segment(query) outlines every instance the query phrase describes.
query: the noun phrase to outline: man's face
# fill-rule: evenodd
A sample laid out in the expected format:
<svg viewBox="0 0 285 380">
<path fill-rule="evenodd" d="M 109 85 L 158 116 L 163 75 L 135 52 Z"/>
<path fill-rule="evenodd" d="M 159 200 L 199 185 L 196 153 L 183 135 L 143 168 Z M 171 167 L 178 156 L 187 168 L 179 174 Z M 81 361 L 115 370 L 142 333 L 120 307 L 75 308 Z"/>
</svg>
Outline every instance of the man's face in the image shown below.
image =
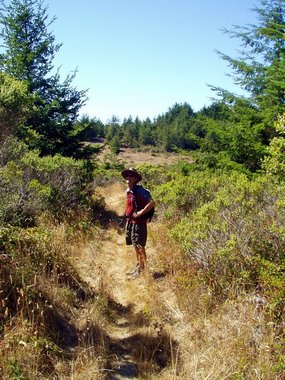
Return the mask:
<svg viewBox="0 0 285 380">
<path fill-rule="evenodd" d="M 126 182 L 131 189 L 136 183 L 137 182 L 137 178 L 132 174 L 128 174 L 126 177 Z"/>
</svg>

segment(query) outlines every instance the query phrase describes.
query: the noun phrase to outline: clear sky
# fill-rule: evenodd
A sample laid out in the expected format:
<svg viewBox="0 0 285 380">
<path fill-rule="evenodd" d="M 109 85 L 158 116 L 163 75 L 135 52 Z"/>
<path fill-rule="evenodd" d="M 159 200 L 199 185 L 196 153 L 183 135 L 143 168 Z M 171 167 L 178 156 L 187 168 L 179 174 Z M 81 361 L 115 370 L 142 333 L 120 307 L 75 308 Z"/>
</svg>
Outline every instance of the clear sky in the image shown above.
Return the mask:
<svg viewBox="0 0 285 380">
<path fill-rule="evenodd" d="M 53 32 L 57 43 L 63 44 L 54 61 L 55 66 L 59 67 L 62 78 L 77 68 L 78 72 L 72 84 L 79 90 L 88 89 L 88 101 L 80 113 L 101 119 L 104 123 L 114 115 L 122 120 L 130 115 L 142 119 L 148 117 L 152 119 L 165 112 L 176 103 L 189 103 L 195 111 L 212 102 L 211 97 L 216 95 L 206 86 L 209 84 L 222 87 L 232 91 L 239 92 L 227 74 L 232 73 L 225 63 L 215 52 L 215 49 L 236 57 L 240 42 L 231 39 L 220 30 L 225 27 L 230 28 L 234 25 L 244 26 L 250 23 L 256 23 L 256 13 L 251 11 L 254 6 L 259 4 L 258 0 L 83 0 L 45 0 L 49 17 L 57 17 L 49 29 Z"/>
</svg>

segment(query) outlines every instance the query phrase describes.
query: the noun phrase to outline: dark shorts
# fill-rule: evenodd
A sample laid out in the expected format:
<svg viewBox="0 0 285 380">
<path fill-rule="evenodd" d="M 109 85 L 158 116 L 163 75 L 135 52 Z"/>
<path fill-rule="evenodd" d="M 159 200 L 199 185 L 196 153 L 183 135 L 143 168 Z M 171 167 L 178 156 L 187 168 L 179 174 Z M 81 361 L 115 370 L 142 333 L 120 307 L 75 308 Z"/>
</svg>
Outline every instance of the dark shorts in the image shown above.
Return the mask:
<svg viewBox="0 0 285 380">
<path fill-rule="evenodd" d="M 147 237 L 147 224 L 145 223 L 136 224 L 127 221 L 126 224 L 125 228 L 126 236 L 126 244 L 129 245 L 137 246 L 139 245 L 144 247 L 146 245 Z"/>
</svg>

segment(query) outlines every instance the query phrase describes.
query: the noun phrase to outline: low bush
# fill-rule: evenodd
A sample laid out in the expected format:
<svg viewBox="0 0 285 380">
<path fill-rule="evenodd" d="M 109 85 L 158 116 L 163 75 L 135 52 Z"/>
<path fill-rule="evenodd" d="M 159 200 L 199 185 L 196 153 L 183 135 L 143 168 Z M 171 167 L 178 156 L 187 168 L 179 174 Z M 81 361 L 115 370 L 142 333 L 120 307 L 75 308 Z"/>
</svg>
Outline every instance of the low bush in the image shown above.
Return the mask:
<svg viewBox="0 0 285 380">
<path fill-rule="evenodd" d="M 176 247 L 160 254 L 160 267 L 170 268 L 171 287 L 175 293 L 178 305 L 183 314 L 184 335 L 180 342 L 180 348 L 183 355 L 183 370 L 186 378 L 199 371 L 200 377 L 206 377 L 219 367 L 217 378 L 248 378 L 281 379 L 284 371 L 284 347 L 285 289 L 284 285 L 285 263 L 285 197 L 285 186 L 279 171 L 276 177 L 271 173 L 252 176 L 238 171 L 222 171 L 200 170 L 196 167 L 185 172 L 178 170 L 172 172 L 171 179 L 156 186 L 154 192 L 158 212 L 163 216 L 167 237 L 171 240 L 164 247 Z M 177 335 L 181 334 L 179 325 Z"/>
<path fill-rule="evenodd" d="M 72 212 L 77 212 L 79 208 L 83 208 L 88 200 L 88 187 L 90 179 L 88 164 L 86 166 L 86 161 L 63 157 L 59 155 L 40 157 L 37 151 L 28 151 L 24 144 L 11 139 L 5 146 L 1 154 L 0 183 L 0 225 L 4 225 L 8 224 L 22 226 L 30 226 L 35 224 L 35 220 L 42 212 L 47 211 L 52 213 L 55 217 L 60 218 Z"/>
<path fill-rule="evenodd" d="M 176 178 L 156 188 L 155 195 L 164 209 L 166 217 L 171 216 L 171 235 L 179 244 L 185 254 L 185 259 L 194 265 L 198 272 L 200 280 L 210 289 L 213 299 L 225 299 L 230 296 L 261 288 L 276 316 L 280 314 L 285 300 L 285 292 L 282 283 L 285 267 L 284 255 L 285 251 L 284 230 L 284 186 L 273 184 L 269 177 L 263 176 L 250 180 L 246 175 L 235 172 L 221 175 L 209 175 L 209 172 L 197 172 L 185 177 L 179 174 Z"/>
</svg>

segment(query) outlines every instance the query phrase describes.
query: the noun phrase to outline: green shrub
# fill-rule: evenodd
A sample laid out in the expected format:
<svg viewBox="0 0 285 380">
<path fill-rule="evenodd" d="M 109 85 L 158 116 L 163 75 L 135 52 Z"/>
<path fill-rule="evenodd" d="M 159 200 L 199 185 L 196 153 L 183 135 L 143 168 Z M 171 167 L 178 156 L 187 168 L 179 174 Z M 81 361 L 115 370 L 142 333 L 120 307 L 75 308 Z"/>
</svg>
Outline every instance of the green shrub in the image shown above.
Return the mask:
<svg viewBox="0 0 285 380">
<path fill-rule="evenodd" d="M 88 187 L 90 179 L 90 171 L 92 171 L 84 160 L 76 160 L 58 155 L 40 157 L 37 151 L 28 151 L 22 143 L 17 144 L 16 140 L 11 140 L 2 151 L 2 166 L 0 170 L 0 225 L 8 224 L 26 226 L 33 225 L 36 219 L 42 212 L 47 210 L 52 213 L 57 217 L 61 217 L 82 208 L 88 199 Z M 11 152 L 11 157 L 9 161 L 9 152 Z"/>
<path fill-rule="evenodd" d="M 28 85 L 26 82 L 18 80 L 10 76 L 3 72 L 0 72 L 0 85 L 1 89 L 0 94 L 0 118 L 1 122 L 0 137 L 0 145 L 4 142 L 7 136 L 14 135 L 18 128 L 26 119 L 31 109 L 32 99 L 32 95 L 28 93 Z"/>
<path fill-rule="evenodd" d="M 147 163 L 143 163 L 143 164 L 136 165 L 136 169 L 142 174 L 143 180 L 144 185 L 149 186 L 153 189 L 154 186 L 163 183 L 171 178 L 171 172 L 168 167 L 162 166 L 155 166 Z"/>
<path fill-rule="evenodd" d="M 197 173 L 186 177 L 178 176 L 178 178 L 158 187 L 156 194 L 165 207 L 168 214 L 171 209 L 172 220 L 171 234 L 177 241 L 185 253 L 185 260 L 191 261 L 198 270 L 201 281 L 211 289 L 213 295 L 224 297 L 257 288 L 263 288 L 272 308 L 277 314 L 284 304 L 285 296 L 283 288 L 285 241 L 284 227 L 285 223 L 284 202 L 284 188 L 280 185 L 274 185 L 266 176 L 251 180 L 243 174 L 236 173 L 219 175 L 206 173 Z M 175 214 L 177 223 L 173 224 Z"/>
<path fill-rule="evenodd" d="M 222 185 L 226 178 L 225 176 L 216 174 L 216 175 L 211 174 L 207 171 L 191 172 L 186 176 L 177 171 L 171 174 L 172 178 L 171 180 L 156 187 L 155 192 L 156 199 L 158 199 L 161 206 L 165 209 L 170 209 L 180 217 L 187 214 L 190 210 L 194 210 L 202 204 L 210 201 L 214 198 L 215 194 Z"/>
<path fill-rule="evenodd" d="M 277 179 L 283 180 L 285 172 L 285 137 L 284 139 L 285 133 L 285 113 L 278 117 L 274 125 L 277 136 L 272 139 L 269 146 L 267 151 L 268 155 L 264 158 L 262 166 L 263 170 L 270 175 L 273 175 L 277 177 Z"/>
</svg>

